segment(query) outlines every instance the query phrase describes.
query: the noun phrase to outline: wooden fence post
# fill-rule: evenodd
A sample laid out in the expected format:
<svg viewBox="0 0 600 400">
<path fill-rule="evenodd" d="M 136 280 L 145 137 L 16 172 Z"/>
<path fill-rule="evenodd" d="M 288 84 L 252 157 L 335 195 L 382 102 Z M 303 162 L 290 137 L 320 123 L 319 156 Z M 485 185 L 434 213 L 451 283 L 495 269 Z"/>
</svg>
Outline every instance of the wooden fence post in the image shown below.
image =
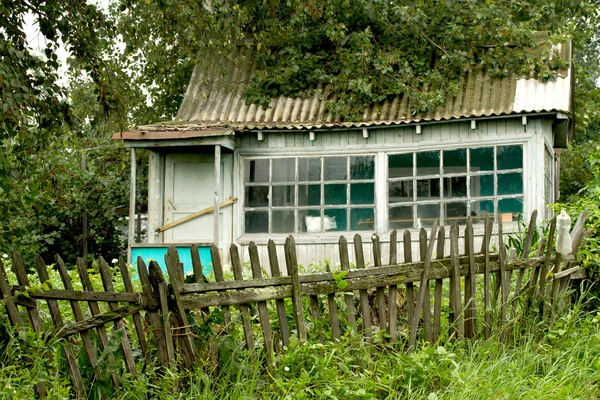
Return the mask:
<svg viewBox="0 0 600 400">
<path fill-rule="evenodd" d="M 388 304 L 389 321 L 388 322 L 388 332 L 390 336 L 390 343 L 392 344 L 396 342 L 398 332 L 397 331 L 397 306 L 398 290 L 397 285 L 390 285 L 389 289 Z M 393 265 L 397 264 L 397 232 L 395 228 L 390 234 L 389 265 Z"/>
<path fill-rule="evenodd" d="M 385 299 L 385 291 L 384 287 L 376 287 L 376 298 L 378 311 L 379 323 L 380 330 L 383 332 L 387 330 L 386 306 Z M 376 233 L 372 235 L 372 240 L 374 263 L 375 268 L 382 266 L 381 246 L 379 237 Z"/>
<path fill-rule="evenodd" d="M 300 343 L 306 343 L 307 339 L 302 302 L 299 278 L 299 274 L 296 254 L 295 239 L 290 235 L 287 239 L 285 245 L 286 266 L 292 280 L 292 300 L 294 313 L 294 317 L 296 324 L 298 336 Z"/>
<path fill-rule="evenodd" d="M 476 292 L 477 288 L 476 279 L 476 268 L 474 256 L 474 242 L 472 218 L 470 215 L 467 219 L 464 239 L 465 243 L 465 252 L 469 260 L 469 268 L 468 273 L 465 278 L 465 338 L 473 338 L 477 332 L 476 313 L 477 309 L 476 302 Z"/>
<path fill-rule="evenodd" d="M 491 311 L 490 309 L 491 305 L 490 280 L 491 276 L 490 259 L 490 244 L 493 227 L 493 219 L 486 216 L 485 222 L 484 239 L 483 237 L 482 249 L 485 257 L 484 276 L 484 336 L 486 339 L 490 337 L 491 333 Z"/>
<path fill-rule="evenodd" d="M 406 297 L 405 301 L 408 321 L 411 321 L 414 310 L 414 283 L 410 282 L 406 284 Z M 404 263 L 412 263 L 412 246 L 411 242 L 412 240 L 410 230 L 406 229 L 403 235 L 403 243 Z"/>
<path fill-rule="evenodd" d="M 289 346 L 289 328 L 285 306 L 285 303 L 283 299 L 279 299 L 275 301 L 277 310 L 282 342 L 284 346 Z M 272 277 L 280 277 L 282 276 L 277 255 L 276 247 L 274 241 L 269 239 L 268 246 L 268 250 L 269 260 L 271 272 Z"/>
<path fill-rule="evenodd" d="M 361 310 L 363 321 L 363 328 L 364 334 L 366 338 L 372 338 L 371 325 L 370 311 L 369 300 L 367 290 L 359 290 L 360 298 Z M 356 267 L 359 269 L 364 269 L 365 267 L 364 255 L 363 250 L 362 237 L 357 233 L 354 237 L 354 243 L 355 255 Z"/>
<path fill-rule="evenodd" d="M 334 341 L 338 342 L 341 338 L 341 335 L 338 317 L 337 316 L 337 305 L 335 299 L 335 293 L 328 293 L 328 305 L 331 327 L 332 325 L 332 334 Z M 326 271 L 331 273 L 329 262 L 326 262 Z"/>
<path fill-rule="evenodd" d="M 458 241 L 459 237 L 459 229 L 455 222 L 450 227 L 450 245 L 451 267 L 450 290 L 450 295 L 452 300 L 453 314 L 453 327 L 450 327 L 455 330 L 458 340 L 462 340 L 464 336 L 464 329 L 462 311 L 460 284 L 460 266 Z"/>
<path fill-rule="evenodd" d="M 247 350 L 252 350 L 254 346 L 254 341 L 252 328 L 250 320 L 248 305 L 246 304 L 240 304 L 239 307 L 242 317 L 242 324 L 246 346 Z M 238 248 L 233 242 L 230 246 L 230 256 L 232 268 L 234 275 L 234 279 L 237 281 L 243 281 L 243 272 L 240 258 Z"/>
<path fill-rule="evenodd" d="M 273 357 L 273 350 L 271 329 L 268 315 L 267 306 L 265 301 L 261 301 L 257 302 L 260 322 L 264 335 L 264 341 L 267 354 L 267 361 L 271 361 Z M 248 249 L 251 263 L 252 274 L 254 279 L 262 279 L 262 273 L 259 259 L 258 250 L 254 242 L 250 242 Z"/>
<path fill-rule="evenodd" d="M 340 267 L 342 271 L 346 271 L 350 269 L 349 260 L 348 250 L 348 246 L 346 238 L 342 235 L 339 239 L 338 243 L 338 247 L 340 259 Z M 355 332 L 357 331 L 356 318 L 356 310 L 354 304 L 354 295 L 350 294 L 344 294 L 344 299 L 346 307 L 346 313 L 349 324 L 352 326 Z"/>
<path fill-rule="evenodd" d="M 431 344 L 433 339 L 433 334 L 431 324 L 432 319 L 431 312 L 431 304 L 430 293 L 429 280 L 426 280 L 424 287 L 425 293 L 423 302 L 422 306 L 423 314 L 423 326 L 425 335 L 425 339 Z M 419 237 L 420 253 L 420 260 L 425 263 L 428 249 L 427 231 L 423 228 L 421 228 Z M 420 314 L 422 308 L 418 306 L 416 308 L 416 314 Z M 433 241 L 436 238 L 432 238 Z M 421 281 L 421 285 L 424 283 Z"/>
<path fill-rule="evenodd" d="M 441 315 L 442 301 L 443 279 L 435 279 L 434 296 L 434 313 L 433 336 L 433 343 L 437 342 L 439 338 L 440 334 L 441 326 Z M 444 258 L 445 236 L 445 230 L 442 225 L 439 229 L 437 242 L 436 259 L 440 260 Z"/>
<path fill-rule="evenodd" d="M 170 320 L 170 312 L 167 301 L 168 301 L 168 292 L 167 285 L 160 267 L 155 261 L 151 261 L 149 268 L 149 280 L 154 292 L 158 294 L 160 309 L 162 316 L 162 324 L 165 340 L 165 350 L 167 361 L 166 367 L 170 368 L 175 366 L 175 360 L 173 339 Z"/>
</svg>

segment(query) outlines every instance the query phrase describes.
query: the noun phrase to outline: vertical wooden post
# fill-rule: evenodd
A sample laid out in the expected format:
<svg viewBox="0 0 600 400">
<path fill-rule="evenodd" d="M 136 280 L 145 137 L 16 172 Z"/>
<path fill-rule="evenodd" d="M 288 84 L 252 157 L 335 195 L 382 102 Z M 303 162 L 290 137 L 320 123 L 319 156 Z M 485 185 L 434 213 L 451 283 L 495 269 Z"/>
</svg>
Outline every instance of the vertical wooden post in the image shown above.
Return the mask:
<svg viewBox="0 0 600 400">
<path fill-rule="evenodd" d="M 491 275 L 490 258 L 490 244 L 494 220 L 486 216 L 484 234 L 482 246 L 482 251 L 485 257 L 484 276 L 484 336 L 486 339 L 490 337 L 491 333 L 491 294 L 490 279 Z"/>
<path fill-rule="evenodd" d="M 285 307 L 285 301 L 281 299 L 276 300 L 276 305 L 281 335 L 282 342 L 284 346 L 289 346 L 289 327 L 287 319 L 287 315 Z M 282 276 L 277 255 L 275 243 L 271 240 L 269 240 L 268 245 L 268 250 L 269 260 L 271 271 L 272 277 L 280 277 Z"/>
<path fill-rule="evenodd" d="M 429 280 L 426 280 L 424 287 L 425 292 L 424 299 L 422 307 L 423 311 L 423 327 L 426 340 L 431 344 L 433 340 L 433 334 L 431 324 L 431 297 L 430 293 Z M 427 232 L 424 228 L 421 228 L 419 236 L 420 253 L 420 257 L 421 261 L 425 262 L 428 249 L 428 245 Z M 420 314 L 421 311 L 421 307 L 416 307 L 416 314 Z M 434 237 L 429 240 L 435 240 Z"/>
<path fill-rule="evenodd" d="M 382 332 L 387 330 L 386 306 L 385 301 L 385 291 L 384 287 L 377 287 L 376 292 L 376 296 L 380 329 Z M 381 267 L 382 263 L 381 246 L 379 237 L 376 233 L 372 235 L 372 240 L 374 263 L 374 267 Z"/>
<path fill-rule="evenodd" d="M 335 299 L 335 294 L 331 292 L 328 296 L 328 305 L 331 327 L 332 325 L 332 334 L 334 341 L 338 341 L 341 339 L 341 335 L 338 317 L 337 316 L 337 305 Z M 326 271 L 331 273 L 329 262 L 326 262 Z"/>
<path fill-rule="evenodd" d="M 477 332 L 476 315 L 477 308 L 476 305 L 476 277 L 477 273 L 474 256 L 474 241 L 472 219 L 470 215 L 467 220 L 467 223 L 465 231 L 465 248 L 469 261 L 469 271 L 465 280 L 465 337 L 470 338 L 474 337 Z"/>
<path fill-rule="evenodd" d="M 443 293 L 443 279 L 435 279 L 434 298 L 434 313 L 433 336 L 433 343 L 437 342 L 440 336 L 441 322 L 442 295 Z M 444 258 L 445 236 L 445 228 L 441 226 L 438 233 L 438 238 L 436 254 L 436 259 L 440 260 Z"/>
<path fill-rule="evenodd" d="M 460 266 L 458 241 L 459 237 L 459 229 L 457 224 L 453 223 L 450 229 L 450 246 L 451 266 L 450 295 L 452 300 L 453 298 L 452 305 L 454 314 L 453 319 L 454 330 L 456 331 L 450 334 L 456 333 L 458 340 L 462 340 L 464 336 L 464 331 L 462 311 L 460 284 Z"/>
<path fill-rule="evenodd" d="M 155 261 L 151 261 L 149 268 L 149 281 L 154 291 L 158 296 L 161 314 L 162 314 L 162 323 L 165 340 L 165 350 L 167 361 L 166 367 L 170 368 L 175 366 L 175 360 L 173 340 L 170 319 L 170 312 L 168 306 L 168 288 L 160 267 Z"/>
<path fill-rule="evenodd" d="M 499 271 L 501 295 L 501 311 L 500 326 L 502 330 L 501 333 L 501 342 L 505 342 L 506 338 L 506 330 L 504 329 L 506 326 L 506 316 L 508 296 L 508 292 L 509 288 L 506 280 L 505 261 L 505 248 L 503 240 L 503 223 L 500 216 L 498 216 L 498 242 L 499 264 Z"/>
<path fill-rule="evenodd" d="M 128 238 L 127 261 L 128 264 L 131 264 L 132 254 L 132 244 L 134 243 L 135 229 L 136 188 L 136 149 L 131 147 L 130 152 L 131 165 L 130 176 L 130 185 L 129 208 L 128 231 Z"/>
<path fill-rule="evenodd" d="M 7 277 L 4 265 L 0 258 L 0 298 L 4 299 L 5 306 L 11 323 L 15 327 L 20 328 L 24 326 L 23 320 L 13 299 L 11 294 L 10 287 Z"/>
<path fill-rule="evenodd" d="M 355 332 L 357 331 L 356 318 L 356 310 L 354 304 L 354 295 L 345 293 L 344 298 L 346 309 L 346 313 L 349 324 L 352 326 Z M 346 271 L 350 269 L 349 263 L 348 246 L 346 238 L 344 236 L 340 236 L 338 247 L 340 259 L 340 266 L 342 271 Z"/>
<path fill-rule="evenodd" d="M 264 335 L 264 339 L 267 355 L 267 360 L 270 362 L 273 356 L 273 350 L 271 329 L 268 315 L 267 306 L 265 301 L 261 301 L 257 302 L 260 322 Z M 250 242 L 248 249 L 251 263 L 252 274 L 254 279 L 262 279 L 262 273 L 260 265 L 258 250 L 256 245 L 254 242 Z"/>
<path fill-rule="evenodd" d="M 298 266 L 296 253 L 295 240 L 291 235 L 286 239 L 285 248 L 285 254 L 287 270 L 292 279 L 292 298 L 294 317 L 296 324 L 298 336 L 300 343 L 306 343 L 307 338 L 305 325 L 300 286 Z"/>
<path fill-rule="evenodd" d="M 425 301 L 425 297 L 429 295 L 428 290 L 429 273 L 433 250 L 438 228 L 437 221 L 435 221 L 432 227 L 429 243 L 426 251 L 418 298 L 413 317 L 411 321 L 409 343 L 409 352 L 413 349 L 416 342 L 416 338 L 419 322 L 421 309 L 426 306 Z M 424 310 L 424 327 L 429 323 L 430 336 L 431 334 L 431 317 L 429 314 L 428 321 L 426 317 L 426 310 Z M 432 338 L 428 336 L 427 340 L 431 342 Z"/>
<path fill-rule="evenodd" d="M 194 281 L 197 283 L 204 283 L 208 282 L 206 278 L 203 273 L 203 267 L 201 261 L 200 255 L 200 251 L 197 245 L 193 244 L 190 249 L 192 263 L 194 275 Z M 203 318 L 206 319 L 209 313 L 209 308 L 207 307 L 205 308 L 201 308 L 201 313 Z"/>
<path fill-rule="evenodd" d="M 369 300 L 367 290 L 359 290 L 360 298 L 361 310 L 363 322 L 363 328 L 364 334 L 366 338 L 371 338 L 372 334 L 371 329 L 371 324 Z M 364 269 L 365 267 L 364 255 L 363 250 L 362 237 L 357 233 L 354 237 L 354 243 L 356 266 L 359 269 Z"/>
<path fill-rule="evenodd" d="M 244 335 L 245 340 L 247 349 L 249 350 L 253 349 L 254 345 L 254 341 L 252 328 L 250 320 L 248 305 L 244 304 L 240 304 L 239 307 L 242 317 L 242 323 Z M 230 258 L 235 280 L 238 281 L 243 281 L 243 273 L 238 248 L 233 242 L 230 246 Z"/>
<path fill-rule="evenodd" d="M 541 307 L 543 307 L 543 303 L 545 299 L 546 292 L 545 288 L 546 284 L 547 273 L 547 269 L 550 264 L 552 253 L 554 249 L 554 236 L 556 228 L 556 215 L 551 222 L 549 234 L 548 236 L 546 253 L 543 264 L 540 269 L 539 294 L 539 302 Z"/>
<path fill-rule="evenodd" d="M 410 322 L 412 319 L 412 315 L 414 311 L 414 284 L 411 282 L 406 284 L 406 297 L 405 304 L 406 302 L 407 320 Z M 412 263 L 412 252 L 411 235 L 410 230 L 406 229 L 403 235 L 403 243 L 404 263 Z"/>
<path fill-rule="evenodd" d="M 213 267 L 213 271 L 215 276 L 215 282 L 225 282 L 224 275 L 220 255 L 217 245 L 213 243 L 210 248 L 211 255 Z M 231 323 L 230 306 L 221 306 L 224 314 L 225 330 L 227 332 Z"/>
<path fill-rule="evenodd" d="M 523 248 L 523 254 L 521 255 L 521 259 L 525 259 L 529 258 L 529 252 L 530 254 L 533 238 L 533 236 L 536 229 L 536 225 L 538 210 L 534 209 L 531 215 L 529 226 L 528 226 L 526 239 Z M 512 309 L 511 314 L 511 318 L 515 319 L 517 311 L 517 306 L 518 298 L 520 294 L 525 271 L 525 269 L 521 268 L 518 273 L 515 287 L 514 300 Z"/>
<path fill-rule="evenodd" d="M 388 332 L 390 336 L 390 343 L 395 343 L 397 338 L 397 302 L 398 290 L 397 285 L 390 285 L 389 289 L 388 304 L 389 321 L 388 322 Z M 397 264 L 397 232 L 395 229 L 390 233 L 389 265 L 393 265 Z"/>
</svg>

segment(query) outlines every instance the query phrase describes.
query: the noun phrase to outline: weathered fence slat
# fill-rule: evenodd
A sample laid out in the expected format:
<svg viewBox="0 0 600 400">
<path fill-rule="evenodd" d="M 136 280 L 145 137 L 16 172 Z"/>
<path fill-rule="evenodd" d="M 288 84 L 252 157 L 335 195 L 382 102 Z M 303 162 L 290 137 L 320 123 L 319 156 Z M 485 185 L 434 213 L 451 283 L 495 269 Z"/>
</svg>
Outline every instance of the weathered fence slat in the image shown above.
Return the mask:
<svg viewBox="0 0 600 400">
<path fill-rule="evenodd" d="M 435 279 L 434 296 L 434 307 L 433 340 L 433 344 L 439 339 L 441 327 L 441 315 L 443 288 L 443 279 Z M 445 236 L 445 230 L 443 226 L 440 226 L 438 233 L 436 255 L 436 259 L 440 260 L 444 258 Z"/>
<path fill-rule="evenodd" d="M 453 223 L 450 229 L 450 252 L 451 262 L 450 295 L 452 302 L 451 307 L 453 310 L 453 317 L 451 320 L 451 337 L 455 334 L 459 341 L 464 338 L 464 330 L 462 310 L 461 300 L 460 281 L 459 246 L 458 247 L 459 229 L 457 224 Z"/>
<path fill-rule="evenodd" d="M 380 330 L 383 332 L 387 330 L 386 304 L 385 299 L 385 286 L 380 286 L 376 288 L 376 297 Z M 373 234 L 371 238 L 372 238 L 372 243 L 374 263 L 374 267 L 382 267 L 382 259 L 380 238 L 377 234 Z"/>
<path fill-rule="evenodd" d="M 151 261 L 149 267 L 149 280 L 154 292 L 158 294 L 160 307 L 160 311 L 162 315 L 162 323 L 165 340 L 165 349 L 167 361 L 166 366 L 171 367 L 175 365 L 175 359 L 173 337 L 171 326 L 170 313 L 168 305 L 168 290 L 166 282 L 160 267 L 155 261 Z"/>
<path fill-rule="evenodd" d="M 476 268 L 474 254 L 474 239 L 472 219 L 470 215 L 467 220 L 465 231 L 465 252 L 469 259 L 469 272 L 465 278 L 465 338 L 473 338 L 477 332 L 477 324 L 476 313 L 477 309 L 476 302 L 476 291 L 477 287 L 476 282 Z"/>
<path fill-rule="evenodd" d="M 190 249 L 193 270 L 194 276 L 194 281 L 197 283 L 207 283 L 208 281 L 204 275 L 199 250 L 197 245 L 193 244 Z M 200 311 L 203 318 L 206 319 L 209 313 L 209 308 L 204 308 L 200 310 Z"/>
<path fill-rule="evenodd" d="M 433 334 L 431 324 L 432 319 L 431 310 L 431 297 L 429 283 L 429 276 L 425 281 L 421 280 L 420 287 L 420 292 L 424 287 L 424 298 L 422 306 L 416 306 L 416 314 L 420 313 L 423 308 L 423 324 L 425 339 L 432 344 L 433 338 Z M 428 251 L 427 234 L 426 229 L 421 228 L 419 237 L 420 253 L 420 257 L 422 262 L 426 263 L 427 251 Z M 433 241 L 435 238 L 431 238 Z"/>
<path fill-rule="evenodd" d="M 349 323 L 353 328 L 355 332 L 357 331 L 356 318 L 356 311 L 354 303 L 354 294 L 345 294 L 344 299 L 346 307 L 346 317 Z M 349 261 L 348 246 L 346 238 L 344 236 L 340 236 L 338 243 L 339 252 L 340 260 L 340 267 L 342 271 L 346 271 L 350 269 Z"/>
<path fill-rule="evenodd" d="M 501 294 L 501 306 L 500 327 L 506 326 L 506 316 L 508 296 L 508 291 L 509 289 L 507 281 L 507 277 L 505 269 L 505 247 L 503 239 L 503 223 L 499 218 L 498 223 L 498 241 L 499 263 L 499 278 Z M 506 339 L 506 333 L 503 329 L 501 336 L 501 342 L 504 342 Z"/>
<path fill-rule="evenodd" d="M 337 314 L 337 305 L 335 299 L 335 294 L 331 292 L 328 296 L 328 306 L 330 321 L 332 328 L 332 334 L 334 341 L 338 341 L 341 339 L 341 335 L 338 317 Z M 326 271 L 331 273 L 329 262 L 326 262 Z"/>
<path fill-rule="evenodd" d="M 22 318 L 11 294 L 10 285 L 8 281 L 4 265 L 0 258 L 0 296 L 4 301 L 9 317 L 11 324 L 16 327 L 23 327 L 24 323 Z"/>
<path fill-rule="evenodd" d="M 363 331 L 366 338 L 370 338 L 372 335 L 371 328 L 370 307 L 369 302 L 369 298 L 367 290 L 359 290 L 360 298 L 361 311 L 363 322 Z M 365 269 L 365 263 L 363 249 L 362 238 L 359 233 L 354 236 L 355 261 L 357 269 Z"/>
<path fill-rule="evenodd" d="M 550 228 L 548 236 L 546 254 L 542 265 L 540 269 L 540 275 L 538 297 L 539 298 L 538 302 L 540 307 L 544 307 L 544 313 L 546 313 L 546 310 L 544 306 L 544 298 L 546 291 L 546 282 L 548 269 L 554 248 L 554 236 L 556 228 L 556 216 L 551 220 Z"/>
<path fill-rule="evenodd" d="M 292 300 L 294 317 L 296 324 L 297 332 L 300 343 L 304 343 L 307 341 L 307 337 L 303 311 L 302 306 L 302 301 L 300 289 L 299 275 L 296 251 L 295 239 L 290 235 L 286 240 L 285 247 L 285 254 L 287 270 L 292 279 Z"/>
<path fill-rule="evenodd" d="M 213 243 L 210 248 L 211 258 L 212 258 L 213 270 L 215 277 L 215 282 L 225 282 L 223 269 L 220 255 L 218 247 Z M 231 319 L 229 306 L 223 306 L 222 309 L 224 316 L 225 327 L 224 328 L 225 332 L 227 332 L 231 323 Z"/>
<path fill-rule="evenodd" d="M 410 282 L 406 284 L 406 297 L 405 301 L 406 307 L 406 312 L 408 321 L 411 321 L 414 310 L 414 283 Z M 412 263 L 412 240 L 410 230 L 406 229 L 403 235 L 403 245 L 404 263 Z"/>
<path fill-rule="evenodd" d="M 259 301 L 257 305 L 258 306 L 259 318 L 264 336 L 264 340 L 268 361 L 272 361 L 272 354 L 273 350 L 271 329 L 268 315 L 267 306 L 265 301 Z M 258 250 L 256 245 L 254 242 L 250 242 L 248 249 L 251 263 L 252 274 L 254 279 L 262 279 L 262 273 L 260 265 Z"/>
<path fill-rule="evenodd" d="M 388 327 L 388 332 L 390 336 L 390 343 L 392 344 L 396 342 L 398 332 L 397 325 L 397 313 L 398 309 L 397 305 L 398 295 L 398 289 L 397 285 L 389 285 L 388 306 L 388 312 L 389 316 Z M 397 232 L 394 228 L 390 235 L 389 252 L 389 265 L 395 265 L 397 262 Z"/>
<path fill-rule="evenodd" d="M 289 346 L 290 337 L 289 334 L 289 328 L 285 306 L 285 303 L 283 299 L 277 299 L 276 302 L 276 307 L 278 315 L 279 324 L 281 335 L 282 342 L 284 346 Z M 271 272 L 271 277 L 277 278 L 282 276 L 277 255 L 275 243 L 271 240 L 269 240 L 268 245 L 268 253 Z"/>
<path fill-rule="evenodd" d="M 531 250 L 533 240 L 533 236 L 536 230 L 537 215 L 538 215 L 537 209 L 532 212 L 529 224 L 527 229 L 527 233 L 522 252 L 521 259 L 527 259 Z M 514 297 L 513 305 L 511 313 L 511 318 L 514 319 L 517 314 L 517 305 L 519 297 L 521 293 L 521 287 L 523 282 L 525 270 L 520 270 L 518 273 L 516 282 L 515 286 Z"/>
<path fill-rule="evenodd" d="M 126 367 L 130 374 L 137 377 L 137 372 L 130 342 L 129 341 L 127 330 L 125 329 L 125 325 L 122 319 L 114 321 L 114 325 L 117 330 L 122 330 L 123 334 L 121 342 L 121 349 L 122 347 Z M 105 291 L 110 292 L 114 292 L 110 268 L 104 259 L 101 256 L 98 261 L 99 269 L 101 278 Z M 119 308 L 118 303 L 108 302 L 111 312 L 118 308 Z"/>
<path fill-rule="evenodd" d="M 65 339 L 61 344 L 65 355 L 65 359 L 71 376 L 71 380 L 75 391 L 76 398 L 86 398 L 86 393 L 81 374 L 70 343 Z M 64 326 L 64 320 L 63 320 L 59 305 L 57 300 L 47 300 L 48 308 L 55 327 L 59 330 Z M 36 254 L 34 262 L 39 277 L 40 283 L 45 284 L 52 288 L 46 265 L 40 256 Z"/>
<path fill-rule="evenodd" d="M 253 349 L 254 345 L 254 340 L 252 328 L 249 313 L 248 304 L 240 304 L 239 307 L 241 313 L 242 319 L 242 325 L 247 349 L 249 350 Z M 230 258 L 235 281 L 243 281 L 243 272 L 238 248 L 235 244 L 231 244 L 230 249 Z"/>
<path fill-rule="evenodd" d="M 486 339 L 490 337 L 491 333 L 491 297 L 490 299 L 491 292 L 490 281 L 491 277 L 490 264 L 490 244 L 493 226 L 493 220 L 486 216 L 484 235 L 482 243 L 482 251 L 484 254 L 485 259 L 484 261 L 485 265 L 484 276 L 484 336 Z"/>
</svg>

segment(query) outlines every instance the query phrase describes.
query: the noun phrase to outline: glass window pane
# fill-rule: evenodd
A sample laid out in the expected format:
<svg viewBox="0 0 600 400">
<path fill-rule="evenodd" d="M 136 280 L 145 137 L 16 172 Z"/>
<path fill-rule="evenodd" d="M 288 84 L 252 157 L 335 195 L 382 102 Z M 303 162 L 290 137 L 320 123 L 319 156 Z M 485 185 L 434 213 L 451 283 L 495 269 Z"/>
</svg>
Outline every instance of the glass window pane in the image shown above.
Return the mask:
<svg viewBox="0 0 600 400">
<path fill-rule="evenodd" d="M 443 151 L 443 157 L 444 173 L 456 173 L 467 172 L 467 160 L 466 149 L 458 149 L 460 150 Z"/>
<path fill-rule="evenodd" d="M 350 213 L 351 225 L 350 229 L 354 231 L 355 230 L 374 230 L 374 208 L 360 208 L 358 209 L 351 209 Z"/>
<path fill-rule="evenodd" d="M 523 193 L 523 182 L 522 173 L 511 173 L 507 174 L 498 174 L 498 195 L 511 194 L 519 194 Z"/>
<path fill-rule="evenodd" d="M 347 180 L 347 157 L 328 157 L 324 159 L 324 180 Z"/>
<path fill-rule="evenodd" d="M 268 207 L 269 186 L 249 186 L 245 188 L 245 207 Z"/>
<path fill-rule="evenodd" d="M 273 210 L 272 213 L 272 233 L 294 233 L 294 210 Z"/>
<path fill-rule="evenodd" d="M 498 170 L 513 169 L 518 169 L 523 167 L 523 153 L 522 146 L 498 146 L 497 151 L 497 162 Z"/>
<path fill-rule="evenodd" d="M 285 186 L 273 186 L 272 191 L 272 207 L 285 206 L 295 206 L 295 185 L 287 185 Z"/>
<path fill-rule="evenodd" d="M 439 221 L 440 217 L 440 204 L 428 204 L 424 205 L 417 205 L 417 227 L 428 227 L 433 225 L 434 221 Z"/>
<path fill-rule="evenodd" d="M 261 159 L 259 160 L 246 160 L 244 168 L 244 182 L 248 183 L 259 182 L 269 182 L 269 159 Z"/>
<path fill-rule="evenodd" d="M 357 183 L 355 184 L 351 184 L 351 195 L 350 199 L 352 204 L 374 204 L 374 183 Z"/>
<path fill-rule="evenodd" d="M 471 214 L 474 223 L 480 223 L 484 221 L 486 217 L 494 214 L 494 204 L 493 200 L 478 200 L 471 202 Z"/>
<path fill-rule="evenodd" d="M 417 180 L 417 200 L 429 199 L 440 198 L 440 180 L 437 178 L 433 179 Z"/>
<path fill-rule="evenodd" d="M 273 159 L 273 167 L 272 182 L 295 182 L 295 158 L 285 158 L 283 159 Z"/>
<path fill-rule="evenodd" d="M 406 202 L 413 201 L 413 181 L 403 181 L 399 182 L 389 182 L 388 187 L 388 192 L 389 200 L 388 198 L 389 203 Z"/>
<path fill-rule="evenodd" d="M 298 185 L 298 206 L 317 206 L 321 204 L 321 189 L 320 185 Z"/>
<path fill-rule="evenodd" d="M 413 176 L 413 152 L 408 154 L 404 154 L 390 155 L 388 158 L 388 166 L 389 172 L 388 174 L 390 178 L 405 177 Z"/>
<path fill-rule="evenodd" d="M 324 210 L 323 231 L 347 231 L 347 209 L 326 209 Z"/>
<path fill-rule="evenodd" d="M 268 233 L 268 211 L 246 211 L 245 214 L 245 233 Z"/>
<path fill-rule="evenodd" d="M 388 225 L 390 229 L 402 229 L 411 228 L 414 226 L 413 221 L 413 206 L 402 206 L 398 207 L 389 207 L 389 218 Z"/>
<path fill-rule="evenodd" d="M 318 232 L 322 232 L 320 210 L 298 210 L 298 226 L 299 232 L 307 232 L 311 233 Z"/>
<path fill-rule="evenodd" d="M 358 157 L 350 157 L 350 168 L 351 180 L 374 179 L 374 173 L 375 169 L 374 156 L 362 156 Z"/>
<path fill-rule="evenodd" d="M 457 202 L 455 203 L 448 203 L 444 204 L 444 223 L 448 225 L 452 223 L 456 223 L 460 225 L 466 224 L 467 210 L 467 202 Z"/>
<path fill-rule="evenodd" d="M 482 175 L 480 176 L 472 176 L 470 182 L 470 193 L 471 197 L 488 196 L 494 196 L 494 175 Z"/>
<path fill-rule="evenodd" d="M 471 172 L 488 171 L 494 171 L 494 148 L 476 148 L 474 149 L 470 149 L 470 168 Z"/>
<path fill-rule="evenodd" d="M 321 158 L 298 158 L 298 165 L 299 181 L 319 181 L 321 178 Z"/>
<path fill-rule="evenodd" d="M 434 152 L 422 152 L 416 154 L 417 162 L 417 176 L 431 175 L 440 174 L 440 154 L 439 150 Z"/>
<path fill-rule="evenodd" d="M 498 212 L 502 218 L 502 222 L 506 222 L 517 221 L 521 215 L 523 211 L 523 198 L 512 198 L 510 199 L 502 199 L 498 201 Z"/>
<path fill-rule="evenodd" d="M 467 193 L 466 183 L 468 178 L 465 176 L 460 177 L 444 178 L 444 197 L 447 198 L 466 197 Z"/>
<path fill-rule="evenodd" d="M 347 195 L 346 191 L 347 185 L 345 184 L 331 184 L 327 185 L 324 185 L 324 205 L 343 205 L 347 204 Z"/>
</svg>

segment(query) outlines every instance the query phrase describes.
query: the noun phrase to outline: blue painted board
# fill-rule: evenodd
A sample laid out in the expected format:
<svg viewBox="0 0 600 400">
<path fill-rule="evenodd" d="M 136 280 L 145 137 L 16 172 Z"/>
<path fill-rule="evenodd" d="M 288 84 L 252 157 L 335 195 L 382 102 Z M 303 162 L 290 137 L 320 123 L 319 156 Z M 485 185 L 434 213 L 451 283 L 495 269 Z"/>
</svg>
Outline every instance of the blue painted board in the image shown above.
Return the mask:
<svg viewBox="0 0 600 400">
<path fill-rule="evenodd" d="M 138 256 L 141 256 L 144 261 L 148 265 L 151 260 L 156 261 L 166 275 L 167 271 L 164 258 L 168 250 L 168 246 L 159 246 L 155 247 L 131 247 L 133 263 L 137 261 Z M 184 266 L 184 271 L 185 275 L 189 274 L 193 274 L 193 268 L 191 256 L 191 246 L 176 246 L 180 260 Z M 199 251 L 204 275 L 213 273 L 212 266 L 212 260 L 209 247 L 199 247 Z"/>
</svg>

